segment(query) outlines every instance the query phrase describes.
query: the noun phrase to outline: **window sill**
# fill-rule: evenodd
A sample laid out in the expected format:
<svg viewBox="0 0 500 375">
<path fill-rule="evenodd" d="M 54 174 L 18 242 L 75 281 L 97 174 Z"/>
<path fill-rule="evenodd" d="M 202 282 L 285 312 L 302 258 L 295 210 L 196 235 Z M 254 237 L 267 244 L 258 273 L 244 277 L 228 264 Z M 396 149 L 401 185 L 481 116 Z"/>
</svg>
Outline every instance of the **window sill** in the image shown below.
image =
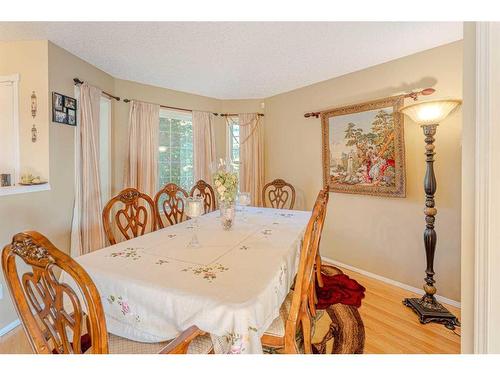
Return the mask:
<svg viewBox="0 0 500 375">
<path fill-rule="evenodd" d="M 28 193 L 44 191 L 47 191 L 51 190 L 50 184 L 48 182 L 47 184 L 39 185 L 24 186 L 20 185 L 5 187 L 0 187 L 0 196 L 4 196 L 11 195 Z"/>
</svg>

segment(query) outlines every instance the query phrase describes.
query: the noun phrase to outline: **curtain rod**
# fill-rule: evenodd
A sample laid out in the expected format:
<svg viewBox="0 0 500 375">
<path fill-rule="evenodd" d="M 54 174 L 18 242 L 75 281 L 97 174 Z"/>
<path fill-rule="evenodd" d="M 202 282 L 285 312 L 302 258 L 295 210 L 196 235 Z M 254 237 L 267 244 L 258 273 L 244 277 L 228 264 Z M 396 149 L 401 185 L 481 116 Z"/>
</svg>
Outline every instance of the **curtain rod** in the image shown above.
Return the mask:
<svg viewBox="0 0 500 375">
<path fill-rule="evenodd" d="M 161 108 L 171 109 L 176 110 L 189 112 L 193 112 L 193 110 L 192 109 L 188 109 L 176 107 L 168 106 L 164 105 L 160 105 Z M 126 103 L 128 103 L 132 100 L 128 99 L 124 99 L 122 100 Z M 218 116 L 219 116 L 219 113 L 212 112 L 213 115 Z"/>
<path fill-rule="evenodd" d="M 433 94 L 436 90 L 432 88 L 426 88 L 422 90 L 417 92 L 412 92 L 404 95 L 403 97 L 406 98 L 411 98 L 416 101 L 417 100 L 419 95 L 423 95 L 425 96 Z M 316 112 L 309 112 L 304 114 L 304 117 L 308 118 L 311 117 L 319 118 L 320 114 L 325 111 L 318 111 Z"/>
<path fill-rule="evenodd" d="M 224 117 L 231 117 L 240 115 L 238 114 L 233 114 L 228 113 L 224 114 L 219 114 Z M 262 113 L 257 113 L 258 116 L 262 116 L 263 118 L 264 114 Z"/>
<path fill-rule="evenodd" d="M 120 97 L 112 95 L 104 91 L 102 91 L 102 93 L 110 98 L 114 99 L 118 101 L 122 100 L 120 98 Z M 82 81 L 78 78 L 74 78 L 73 80 L 75 85 L 79 85 L 85 83 Z"/>
</svg>

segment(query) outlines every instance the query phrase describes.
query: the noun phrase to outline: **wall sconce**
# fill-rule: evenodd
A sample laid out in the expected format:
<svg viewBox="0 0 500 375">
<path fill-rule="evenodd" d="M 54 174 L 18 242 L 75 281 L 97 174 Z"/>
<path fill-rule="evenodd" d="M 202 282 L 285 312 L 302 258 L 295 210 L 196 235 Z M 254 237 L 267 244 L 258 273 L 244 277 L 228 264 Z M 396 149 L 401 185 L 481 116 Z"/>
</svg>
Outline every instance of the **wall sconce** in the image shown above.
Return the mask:
<svg viewBox="0 0 500 375">
<path fill-rule="evenodd" d="M 31 112 L 33 119 L 35 119 L 37 112 L 37 97 L 35 93 L 35 91 L 33 91 L 31 97 Z M 32 136 L 32 141 L 34 144 L 37 140 L 37 130 L 35 125 L 33 122 L 33 126 L 31 130 Z"/>
<path fill-rule="evenodd" d="M 33 91 L 31 97 L 31 112 L 33 119 L 36 117 L 37 111 L 37 97 L 35 93 L 35 91 Z"/>
</svg>

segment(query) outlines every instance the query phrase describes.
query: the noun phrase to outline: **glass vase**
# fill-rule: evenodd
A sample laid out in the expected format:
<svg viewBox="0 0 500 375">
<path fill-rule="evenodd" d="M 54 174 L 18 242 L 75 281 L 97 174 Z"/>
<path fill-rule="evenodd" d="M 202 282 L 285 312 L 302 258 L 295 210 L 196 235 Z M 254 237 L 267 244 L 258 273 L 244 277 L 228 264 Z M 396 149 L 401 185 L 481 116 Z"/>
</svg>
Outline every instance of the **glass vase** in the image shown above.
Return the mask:
<svg viewBox="0 0 500 375">
<path fill-rule="evenodd" d="M 235 215 L 235 204 L 233 203 L 221 203 L 220 206 L 220 219 L 224 230 L 230 230 L 234 223 Z"/>
</svg>

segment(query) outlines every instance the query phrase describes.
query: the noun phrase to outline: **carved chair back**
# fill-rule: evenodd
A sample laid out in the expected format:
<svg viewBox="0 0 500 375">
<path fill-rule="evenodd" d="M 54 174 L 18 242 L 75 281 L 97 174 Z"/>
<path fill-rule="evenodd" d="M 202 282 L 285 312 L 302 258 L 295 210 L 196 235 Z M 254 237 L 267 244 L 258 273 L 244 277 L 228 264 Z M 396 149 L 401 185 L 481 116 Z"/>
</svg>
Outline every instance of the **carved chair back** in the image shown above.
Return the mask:
<svg viewBox="0 0 500 375">
<path fill-rule="evenodd" d="M 324 199 L 320 199 L 319 195 L 307 226 L 300 252 L 299 265 L 295 283 L 289 315 L 286 322 L 285 329 L 285 353 L 298 353 L 296 338 L 297 332 L 301 327 L 304 339 L 304 349 L 305 353 L 312 353 L 311 338 L 311 313 L 309 307 L 309 295 L 312 282 L 312 275 L 314 270 L 315 248 L 319 242 L 318 238 L 321 234 L 322 226 L 322 222 L 324 219 Z"/>
<path fill-rule="evenodd" d="M 4 247 L 2 254 L 2 267 L 11 296 L 33 351 L 38 354 L 80 354 L 84 352 L 81 338 L 83 333 L 90 335 L 91 352 L 95 354 L 108 353 L 108 339 L 104 314 L 99 294 L 93 282 L 85 270 L 69 256 L 59 250 L 46 238 L 38 232 L 23 232 L 15 235 L 11 243 Z M 66 272 L 79 288 L 78 295 L 67 283 L 60 283 L 55 275 L 60 270 Z M 29 270 L 20 276 L 15 258 L 22 260 Z"/>
<path fill-rule="evenodd" d="M 204 214 L 214 211 L 216 208 L 216 203 L 215 194 L 212 186 L 203 180 L 198 180 L 189 193 L 191 197 L 200 196 L 203 198 L 204 210 Z"/>
<path fill-rule="evenodd" d="M 184 210 L 185 212 L 185 200 L 188 196 L 186 191 L 174 183 L 167 183 L 156 195 L 154 201 L 156 215 L 156 219 L 160 228 L 164 228 L 167 225 L 175 225 L 185 220 Z M 161 215 L 162 211 L 166 219 L 166 222 L 163 221 Z"/>
<path fill-rule="evenodd" d="M 262 193 L 262 199 L 264 207 L 271 207 L 281 209 L 293 209 L 295 201 L 295 188 L 291 184 L 287 182 L 282 179 L 276 179 L 264 185 Z"/>
<path fill-rule="evenodd" d="M 102 216 L 103 224 L 104 229 L 109 241 L 112 245 L 118 243 L 114 232 L 114 228 L 118 229 L 126 240 L 140 236 L 146 233 L 157 229 L 157 225 L 154 204 L 150 197 L 134 188 L 126 188 L 108 202 L 104 208 Z M 112 213 L 116 208 L 116 213 Z"/>
</svg>

